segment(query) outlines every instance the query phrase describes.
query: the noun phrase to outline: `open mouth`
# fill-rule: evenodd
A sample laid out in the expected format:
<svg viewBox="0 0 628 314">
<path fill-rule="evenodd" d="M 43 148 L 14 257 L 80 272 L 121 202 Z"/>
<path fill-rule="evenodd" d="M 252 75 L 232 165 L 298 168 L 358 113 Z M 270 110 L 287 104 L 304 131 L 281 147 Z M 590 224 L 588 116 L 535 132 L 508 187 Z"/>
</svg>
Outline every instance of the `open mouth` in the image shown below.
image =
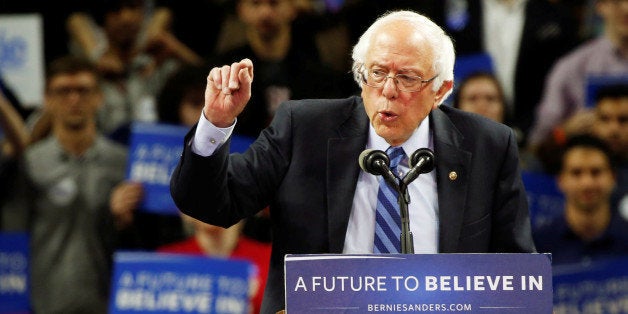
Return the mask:
<svg viewBox="0 0 628 314">
<path fill-rule="evenodd" d="M 398 115 L 390 111 L 379 111 L 378 114 L 382 120 L 383 121 L 391 121 L 397 118 L 398 116 Z"/>
</svg>

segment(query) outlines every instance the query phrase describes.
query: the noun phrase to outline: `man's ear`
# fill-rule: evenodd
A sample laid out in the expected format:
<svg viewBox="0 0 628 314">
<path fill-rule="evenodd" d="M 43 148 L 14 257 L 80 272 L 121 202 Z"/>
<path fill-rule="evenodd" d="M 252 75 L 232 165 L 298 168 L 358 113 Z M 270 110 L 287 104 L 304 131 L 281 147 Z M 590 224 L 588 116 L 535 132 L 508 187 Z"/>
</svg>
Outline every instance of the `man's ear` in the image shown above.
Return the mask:
<svg viewBox="0 0 628 314">
<path fill-rule="evenodd" d="M 434 101 L 433 109 L 436 109 L 442 101 L 442 100 L 453 87 L 453 81 L 444 81 L 441 85 L 435 96 Z"/>
</svg>

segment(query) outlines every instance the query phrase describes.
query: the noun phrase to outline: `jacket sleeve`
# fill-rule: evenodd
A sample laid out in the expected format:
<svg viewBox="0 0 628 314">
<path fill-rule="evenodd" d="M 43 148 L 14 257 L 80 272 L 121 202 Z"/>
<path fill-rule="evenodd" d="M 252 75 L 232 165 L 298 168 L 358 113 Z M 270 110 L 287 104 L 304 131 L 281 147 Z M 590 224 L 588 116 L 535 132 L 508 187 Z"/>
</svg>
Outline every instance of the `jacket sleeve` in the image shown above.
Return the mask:
<svg viewBox="0 0 628 314">
<path fill-rule="evenodd" d="M 193 153 L 189 144 L 194 135 L 195 127 L 186 135 L 184 149 L 179 162 L 171 177 L 170 186 L 171 194 L 178 208 L 184 213 L 205 222 L 225 227 L 231 226 L 244 218 L 252 216 L 269 205 L 273 198 L 289 164 L 291 141 L 290 111 L 283 105 L 277 112 L 271 125 L 261 133 L 257 140 L 242 154 L 229 154 L 230 139 L 215 151 L 213 155 L 205 157 Z"/>
</svg>

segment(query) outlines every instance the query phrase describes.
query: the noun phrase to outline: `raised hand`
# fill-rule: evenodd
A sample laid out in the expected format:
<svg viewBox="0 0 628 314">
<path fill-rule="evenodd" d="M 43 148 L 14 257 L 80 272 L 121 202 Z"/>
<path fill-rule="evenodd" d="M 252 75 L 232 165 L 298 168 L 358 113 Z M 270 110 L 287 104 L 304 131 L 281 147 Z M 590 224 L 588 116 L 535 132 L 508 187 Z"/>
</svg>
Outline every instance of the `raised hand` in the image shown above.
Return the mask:
<svg viewBox="0 0 628 314">
<path fill-rule="evenodd" d="M 205 104 L 203 110 L 206 118 L 213 124 L 218 127 L 227 127 L 232 125 L 237 117 L 242 111 L 251 97 L 251 86 L 253 78 L 253 65 L 251 60 L 244 58 L 241 62 L 234 63 L 230 66 L 226 65 L 221 67 L 216 67 L 211 70 L 207 78 L 207 84 L 205 94 Z"/>
</svg>

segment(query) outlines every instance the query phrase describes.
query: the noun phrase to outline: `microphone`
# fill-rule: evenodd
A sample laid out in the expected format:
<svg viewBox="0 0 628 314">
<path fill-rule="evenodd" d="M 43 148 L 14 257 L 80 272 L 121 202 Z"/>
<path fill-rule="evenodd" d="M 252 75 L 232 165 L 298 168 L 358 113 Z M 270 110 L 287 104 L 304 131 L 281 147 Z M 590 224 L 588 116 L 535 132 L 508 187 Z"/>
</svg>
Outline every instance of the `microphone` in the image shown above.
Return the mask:
<svg viewBox="0 0 628 314">
<path fill-rule="evenodd" d="M 434 153 L 430 149 L 426 148 L 420 148 L 414 152 L 410 158 L 409 165 L 411 169 L 404 177 L 402 181 L 406 186 L 414 180 L 421 174 L 430 172 L 434 169 L 435 161 Z"/>
<path fill-rule="evenodd" d="M 360 153 L 359 160 L 359 164 L 361 169 L 371 174 L 378 175 L 383 175 L 388 169 L 390 162 L 389 158 L 382 150 L 367 149 Z"/>
<path fill-rule="evenodd" d="M 366 149 L 359 156 L 359 164 L 361 169 L 368 173 L 375 175 L 382 175 L 391 187 L 395 188 L 399 190 L 397 178 L 392 172 L 389 167 L 390 163 L 389 157 L 382 150 Z"/>
<path fill-rule="evenodd" d="M 411 170 L 401 179 L 391 172 L 390 168 L 390 159 L 383 151 L 370 149 L 364 150 L 359 156 L 359 164 L 361 169 L 368 173 L 375 175 L 382 175 L 390 186 L 396 189 L 399 194 L 398 201 L 400 206 L 401 228 L 400 240 L 401 242 L 401 252 L 405 254 L 414 253 L 413 236 L 410 230 L 409 221 L 408 204 L 411 202 L 407 188 L 408 184 L 417 178 L 420 174 L 430 172 L 434 167 L 434 154 L 429 148 L 421 148 L 414 152 L 409 160 Z"/>
</svg>

